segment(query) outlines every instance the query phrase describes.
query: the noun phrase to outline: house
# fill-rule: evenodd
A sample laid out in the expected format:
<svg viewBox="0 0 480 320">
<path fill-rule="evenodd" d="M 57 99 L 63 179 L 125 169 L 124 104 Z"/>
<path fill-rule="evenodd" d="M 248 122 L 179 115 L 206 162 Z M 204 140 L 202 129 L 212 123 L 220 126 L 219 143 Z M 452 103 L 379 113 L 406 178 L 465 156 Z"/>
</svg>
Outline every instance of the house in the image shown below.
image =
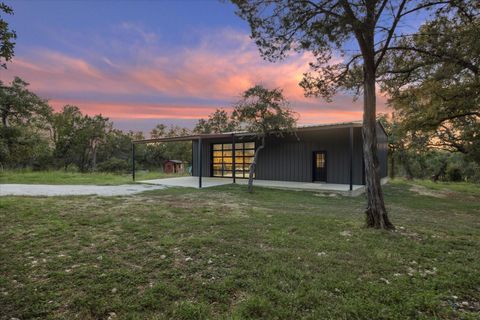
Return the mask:
<svg viewBox="0 0 480 320">
<path fill-rule="evenodd" d="M 272 136 L 266 138 L 266 146 L 259 154 L 255 179 L 261 181 L 280 181 L 322 184 L 332 184 L 348 185 L 351 192 L 353 185 L 365 185 L 363 156 L 362 121 L 315 125 L 298 127 L 294 135 L 286 135 L 280 138 Z M 192 175 L 198 178 L 198 186 L 202 187 L 202 177 L 212 177 L 230 179 L 234 182 L 238 179 L 248 179 L 249 169 L 256 149 L 260 142 L 249 132 L 231 132 L 229 133 L 203 134 L 180 137 L 142 140 L 135 143 L 142 143 L 176 141 L 192 141 Z M 379 160 L 379 169 L 381 178 L 387 178 L 387 135 L 382 125 L 378 123 L 376 128 L 378 143 L 377 153 Z"/>
<path fill-rule="evenodd" d="M 166 173 L 183 173 L 184 171 L 184 162 L 180 160 L 165 160 L 163 164 L 163 172 Z"/>
</svg>

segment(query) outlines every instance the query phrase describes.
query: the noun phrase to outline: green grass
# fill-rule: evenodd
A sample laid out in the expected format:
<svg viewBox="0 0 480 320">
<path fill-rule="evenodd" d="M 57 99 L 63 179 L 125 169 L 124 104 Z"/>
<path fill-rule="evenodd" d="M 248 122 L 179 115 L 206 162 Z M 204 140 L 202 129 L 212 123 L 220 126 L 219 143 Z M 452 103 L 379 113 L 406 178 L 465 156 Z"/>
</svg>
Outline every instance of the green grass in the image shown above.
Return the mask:
<svg viewBox="0 0 480 320">
<path fill-rule="evenodd" d="M 414 183 L 436 190 L 449 191 L 468 193 L 480 194 L 480 184 L 475 184 L 463 182 L 444 182 L 440 181 L 435 183 L 430 180 L 415 180 Z"/>
<path fill-rule="evenodd" d="M 447 196 L 423 195 L 408 182 L 396 181 L 385 187 L 386 202 L 397 232 L 387 232 L 363 228 L 364 198 L 334 197 L 308 192 L 285 191 L 256 188 L 254 194 L 248 194 L 243 186 L 225 186 L 200 190 L 171 188 L 128 197 L 58 197 L 54 198 L 0 197 L 0 319 L 108 319 L 314 319 L 479 319 L 480 303 L 480 194 L 476 186 L 471 186 L 473 193 L 449 192 Z"/>
<path fill-rule="evenodd" d="M 28 184 L 84 184 L 107 185 L 115 185 L 133 183 L 131 174 L 125 174 L 103 173 L 98 172 L 92 173 L 67 172 L 63 171 L 42 171 L 20 170 L 8 170 L 0 172 L 0 184 L 4 183 L 13 184 L 11 183 Z M 136 181 L 177 176 L 172 174 L 167 174 L 157 171 L 136 172 Z"/>
</svg>

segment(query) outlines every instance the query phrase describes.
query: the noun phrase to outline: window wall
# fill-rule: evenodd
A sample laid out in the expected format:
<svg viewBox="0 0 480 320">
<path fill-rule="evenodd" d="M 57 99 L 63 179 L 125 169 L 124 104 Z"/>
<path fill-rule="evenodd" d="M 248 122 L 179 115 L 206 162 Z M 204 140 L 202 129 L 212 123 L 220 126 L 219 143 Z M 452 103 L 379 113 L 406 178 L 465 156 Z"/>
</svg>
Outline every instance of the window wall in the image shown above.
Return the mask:
<svg viewBox="0 0 480 320">
<path fill-rule="evenodd" d="M 252 163 L 255 151 L 255 142 L 244 142 L 235 144 L 235 155 L 233 155 L 232 143 L 220 143 L 212 145 L 212 175 L 215 177 L 233 177 L 234 171 L 237 178 L 248 178 L 250 165 Z M 233 167 L 233 157 L 235 157 L 235 171 Z"/>
</svg>

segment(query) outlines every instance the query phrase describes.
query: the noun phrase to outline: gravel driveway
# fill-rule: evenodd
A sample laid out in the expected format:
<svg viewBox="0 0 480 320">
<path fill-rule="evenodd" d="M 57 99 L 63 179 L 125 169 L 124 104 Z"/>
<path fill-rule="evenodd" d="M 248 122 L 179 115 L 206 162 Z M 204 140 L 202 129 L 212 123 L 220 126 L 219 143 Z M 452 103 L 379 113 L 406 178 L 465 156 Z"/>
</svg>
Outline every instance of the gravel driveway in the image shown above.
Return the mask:
<svg viewBox="0 0 480 320">
<path fill-rule="evenodd" d="M 129 195 L 151 190 L 157 190 L 166 188 L 165 186 L 159 185 L 135 184 L 111 186 L 85 185 L 50 185 L 28 184 L 0 184 L 0 196 L 14 195 L 19 196 L 66 196 L 85 195 L 116 196 Z"/>
</svg>

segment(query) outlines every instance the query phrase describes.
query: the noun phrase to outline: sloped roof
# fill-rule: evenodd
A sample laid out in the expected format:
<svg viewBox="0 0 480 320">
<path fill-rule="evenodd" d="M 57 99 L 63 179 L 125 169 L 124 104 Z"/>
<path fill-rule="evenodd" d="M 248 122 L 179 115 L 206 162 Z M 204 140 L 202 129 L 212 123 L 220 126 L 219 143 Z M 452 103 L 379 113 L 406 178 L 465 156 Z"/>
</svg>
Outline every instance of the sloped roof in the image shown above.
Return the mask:
<svg viewBox="0 0 480 320">
<path fill-rule="evenodd" d="M 234 135 L 237 137 L 253 135 L 253 134 L 246 131 L 233 131 L 235 132 L 230 132 L 207 134 L 201 134 L 182 136 L 176 137 L 160 138 L 150 139 L 136 140 L 132 142 L 138 144 L 143 143 L 166 142 L 182 141 L 186 141 L 202 139 L 222 138 Z M 309 131 L 325 129 L 343 128 L 354 127 L 362 127 L 362 121 L 358 120 L 360 121 L 343 122 L 324 124 L 306 125 L 297 127 L 297 131 Z"/>
<path fill-rule="evenodd" d="M 184 162 L 181 160 L 172 160 L 168 159 L 170 160 L 166 160 L 163 162 L 171 162 L 179 164 L 180 164 Z"/>
</svg>

